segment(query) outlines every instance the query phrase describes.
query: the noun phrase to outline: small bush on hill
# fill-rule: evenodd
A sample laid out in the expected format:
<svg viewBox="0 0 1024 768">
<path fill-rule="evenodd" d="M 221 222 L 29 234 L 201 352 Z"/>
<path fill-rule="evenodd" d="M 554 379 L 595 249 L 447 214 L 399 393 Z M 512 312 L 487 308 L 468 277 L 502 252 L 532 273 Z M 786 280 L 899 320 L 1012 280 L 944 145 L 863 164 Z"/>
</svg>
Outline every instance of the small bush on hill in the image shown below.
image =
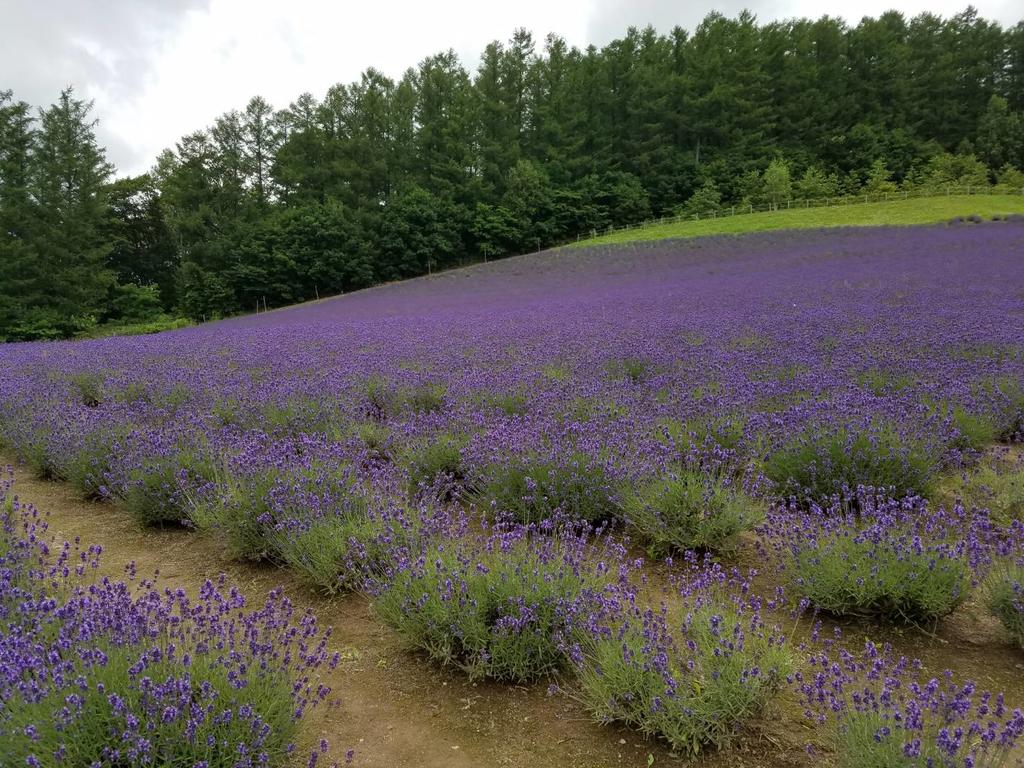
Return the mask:
<svg viewBox="0 0 1024 768">
<path fill-rule="evenodd" d="M 418 558 L 399 564 L 376 583 L 374 607 L 383 620 L 397 629 L 412 646 L 426 652 L 436 663 L 457 665 L 474 678 L 486 677 L 500 680 L 529 681 L 566 667 L 565 648 L 579 640 L 591 615 L 600 610 L 615 577 L 597 563 L 610 555 L 587 542 L 587 535 L 566 530 L 555 536 L 533 537 L 527 529 L 498 530 L 484 540 L 442 542 L 426 548 Z"/>
<path fill-rule="evenodd" d="M 720 474 L 710 474 L 695 470 L 684 470 L 676 475 L 652 480 L 626 498 L 623 510 L 624 519 L 648 542 L 655 555 L 691 549 L 722 551 L 734 548 L 738 534 L 758 524 L 764 516 L 760 505 Z"/>
<path fill-rule="evenodd" d="M 712 566 L 690 573 L 682 589 L 679 609 L 655 611 L 634 606 L 584 639 L 574 653 L 578 670 L 578 698 L 599 722 L 621 722 L 668 743 L 679 755 L 692 756 L 709 747 L 716 748 L 726 745 L 740 725 L 761 713 L 796 664 L 777 627 L 765 625 L 761 601 L 749 595 L 749 584 Z"/>
<path fill-rule="evenodd" d="M 764 466 L 765 476 L 774 482 L 780 494 L 791 497 L 805 505 L 815 501 L 825 501 L 835 494 L 852 494 L 860 486 L 891 490 L 898 495 L 927 495 L 932 489 L 937 468 L 937 451 L 922 439 L 900 432 L 892 424 L 882 423 L 863 429 L 855 429 L 843 426 L 815 425 L 788 441 L 769 455 Z"/>
<path fill-rule="evenodd" d="M 509 515 L 518 522 L 528 524 L 559 517 L 596 523 L 612 519 L 619 514 L 618 489 L 602 465 L 581 453 L 575 453 L 564 464 L 535 456 L 513 457 L 485 469 L 475 486 L 474 496 L 479 505 L 498 515 Z"/>
</svg>

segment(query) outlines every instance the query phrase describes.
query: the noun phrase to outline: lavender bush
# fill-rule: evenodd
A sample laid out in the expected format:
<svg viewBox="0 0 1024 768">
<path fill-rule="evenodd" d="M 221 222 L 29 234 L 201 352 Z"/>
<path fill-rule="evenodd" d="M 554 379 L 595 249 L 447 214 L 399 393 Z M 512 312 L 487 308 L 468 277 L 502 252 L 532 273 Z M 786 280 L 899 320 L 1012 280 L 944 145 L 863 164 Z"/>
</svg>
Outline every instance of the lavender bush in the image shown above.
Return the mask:
<svg viewBox="0 0 1024 768">
<path fill-rule="evenodd" d="M 999 619 L 1009 635 L 1018 646 L 1024 649 L 1024 564 L 1018 563 L 999 567 L 991 574 L 987 583 L 985 598 L 988 609 Z"/>
<path fill-rule="evenodd" d="M 602 463 L 589 459 L 583 452 L 574 452 L 565 457 L 548 459 L 532 456 L 509 458 L 485 468 L 474 495 L 477 502 L 482 508 L 498 515 L 506 515 L 523 524 L 540 523 L 558 516 L 595 523 L 607 522 L 619 515 L 619 504 L 616 484 Z"/>
<path fill-rule="evenodd" d="M 653 553 L 663 555 L 669 552 L 695 549 L 725 551 L 735 547 L 737 537 L 741 532 L 751 529 L 762 521 L 764 514 L 759 503 L 745 494 L 731 479 L 718 472 L 708 473 L 690 469 L 649 482 L 638 489 L 625 502 L 623 513 L 626 521 L 650 546 Z"/>
<path fill-rule="evenodd" d="M 1001 623 L 1010 639 L 1024 649 L 1024 553 L 1024 523 L 1016 520 L 1007 530 L 1007 535 L 1001 544 L 998 562 L 986 579 L 983 592 L 984 601 L 987 608 Z"/>
<path fill-rule="evenodd" d="M 916 766 L 941 766 L 945 768 L 976 768 L 1011 764 L 1013 746 L 1024 731 L 1024 712 L 1006 707 L 1003 695 L 980 691 L 972 681 L 959 682 L 950 670 L 939 677 L 929 677 L 917 661 L 894 656 L 890 648 L 867 642 L 859 655 L 835 647 L 810 656 L 807 672 L 798 672 L 793 676 L 809 717 L 830 728 L 839 765 L 849 768 L 898 768 Z"/>
<path fill-rule="evenodd" d="M 425 549 L 416 559 L 400 563 L 373 586 L 374 605 L 381 618 L 401 633 L 411 646 L 423 650 L 438 663 L 458 665 L 472 677 L 487 677 L 501 680 L 528 681 L 559 670 L 567 664 L 566 649 L 615 600 L 616 586 L 622 575 L 621 554 L 607 540 L 600 545 L 590 542 L 586 529 L 561 528 L 556 535 L 536 536 L 530 527 L 500 527 L 485 537 L 439 543 Z"/>
<path fill-rule="evenodd" d="M 814 425 L 770 455 L 765 464 L 765 475 L 777 484 L 779 494 L 806 503 L 825 501 L 837 493 L 852 494 L 860 486 L 887 488 L 900 495 L 926 495 L 931 492 L 936 471 L 935 449 L 923 439 L 908 435 L 901 435 L 897 427 L 890 423 L 870 424 L 857 429 L 821 423 Z M 961 433 L 957 431 L 955 441 L 958 448 Z"/>
<path fill-rule="evenodd" d="M 193 601 L 182 590 L 160 589 L 152 582 L 128 583 L 90 575 L 98 565 L 100 547 L 80 551 L 68 543 L 52 552 L 46 540 L 45 523 L 32 508 L 21 506 L 12 495 L 9 481 L 0 486 L 0 618 L 0 751 L 7 766 L 177 765 L 208 768 L 286 765 L 290 763 L 297 720 L 330 692 L 318 680 L 318 670 L 337 661 L 327 650 L 328 631 L 321 630 L 310 613 L 296 619 L 291 603 L 278 591 L 272 592 L 262 607 L 249 611 L 241 594 L 221 581 L 207 582 Z"/>
<path fill-rule="evenodd" d="M 793 669 L 795 660 L 778 628 L 765 622 L 763 602 L 751 595 L 748 581 L 715 565 L 699 566 L 693 563 L 680 591 L 681 604 L 656 610 L 634 604 L 578 644 L 573 653 L 578 667 L 578 696 L 591 714 L 602 722 L 622 722 L 665 741 L 679 754 L 691 756 L 709 747 L 723 747 L 743 723 L 759 714 Z"/>
<path fill-rule="evenodd" d="M 1016 521 L 1024 523 L 1024 458 L 1014 462 L 986 462 L 966 473 L 954 487 L 955 494 L 967 505 L 988 509 L 993 519 L 1005 525 Z"/>
<path fill-rule="evenodd" d="M 945 616 L 967 597 L 971 587 L 995 551 L 994 531 L 986 516 L 966 511 L 962 506 L 931 508 L 925 500 L 911 496 L 898 501 L 862 488 L 855 505 L 837 497 L 827 506 L 801 510 L 794 506 L 770 512 L 762 532 L 780 556 L 795 591 L 819 609 L 838 615 L 880 615 L 911 622 L 930 621 Z"/>
</svg>

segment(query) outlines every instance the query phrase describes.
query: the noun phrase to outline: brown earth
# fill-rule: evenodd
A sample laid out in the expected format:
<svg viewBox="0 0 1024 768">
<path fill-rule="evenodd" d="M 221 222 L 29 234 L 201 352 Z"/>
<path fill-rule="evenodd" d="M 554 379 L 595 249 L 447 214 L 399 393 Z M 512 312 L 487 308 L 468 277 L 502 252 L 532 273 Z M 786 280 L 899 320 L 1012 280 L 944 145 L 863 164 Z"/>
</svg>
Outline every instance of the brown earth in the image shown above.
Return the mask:
<svg viewBox="0 0 1024 768">
<path fill-rule="evenodd" d="M 140 578 L 159 574 L 159 583 L 196 592 L 204 580 L 224 573 L 245 593 L 251 605 L 258 605 L 269 590 L 281 585 L 298 608 L 313 610 L 321 624 L 333 626 L 332 646 L 344 659 L 324 680 L 333 689 L 330 699 L 306 718 L 301 727 L 300 755 L 307 754 L 322 736 L 331 742 L 333 758 L 341 763 L 348 748 L 355 751 L 354 765 L 398 768 L 605 768 L 679 763 L 664 747 L 630 730 L 593 723 L 579 705 L 566 695 L 548 695 L 546 682 L 527 687 L 471 682 L 456 669 L 439 669 L 403 647 L 400 638 L 376 619 L 365 596 L 326 597 L 309 592 L 282 570 L 228 560 L 213 537 L 180 529 L 143 530 L 113 505 L 83 501 L 67 484 L 35 480 L 27 469 L 17 469 L 15 491 L 20 499 L 47 513 L 51 534 L 60 539 L 79 537 L 85 544 L 100 543 L 104 549 L 101 572 L 120 577 L 126 564 L 134 560 Z M 852 648 L 864 637 L 890 642 L 902 653 L 921 658 L 934 674 L 948 667 L 990 689 L 1006 692 L 1010 705 L 1024 705 L 1024 653 L 1005 642 L 996 623 L 970 603 L 929 633 L 866 623 L 846 624 L 844 634 Z M 806 744 L 821 737 L 803 717 L 794 696 L 785 694 L 726 751 L 700 756 L 695 764 L 710 767 L 774 768 L 830 764 L 819 749 L 813 759 L 805 751 Z M 751 546 L 736 558 L 741 567 L 759 564 Z M 662 580 L 665 568 L 653 568 L 650 579 Z M 761 579 L 766 587 L 773 581 L 769 574 Z M 0 465 L 12 461 L 0 455 Z"/>
</svg>

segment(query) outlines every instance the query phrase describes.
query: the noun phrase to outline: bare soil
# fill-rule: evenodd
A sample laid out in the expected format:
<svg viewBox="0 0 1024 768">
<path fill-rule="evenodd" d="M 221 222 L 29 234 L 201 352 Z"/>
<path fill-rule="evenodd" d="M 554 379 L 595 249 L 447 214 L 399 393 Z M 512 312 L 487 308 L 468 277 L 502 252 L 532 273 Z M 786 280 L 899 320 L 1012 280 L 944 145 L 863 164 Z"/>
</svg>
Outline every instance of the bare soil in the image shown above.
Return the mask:
<svg viewBox="0 0 1024 768">
<path fill-rule="evenodd" d="M 628 729 L 595 724 L 575 701 L 564 695 L 548 695 L 546 682 L 527 687 L 471 682 L 456 669 L 439 669 L 404 647 L 399 637 L 376 619 L 364 595 L 327 597 L 310 592 L 281 569 L 229 561 L 213 537 L 181 529 L 143 530 L 115 506 L 81 500 L 69 485 L 34 479 L 28 469 L 16 468 L 16 491 L 20 499 L 47 513 L 51 534 L 58 539 L 79 539 L 104 546 L 102 573 L 120 577 L 126 564 L 133 561 L 141 578 L 158 574 L 159 583 L 196 593 L 204 580 L 224 574 L 245 593 L 251 606 L 260 604 L 268 591 L 281 585 L 298 608 L 313 610 L 321 624 L 333 626 L 332 647 L 343 655 L 343 662 L 324 679 L 333 691 L 328 701 L 303 721 L 299 756 L 307 754 L 322 737 L 330 740 L 332 757 L 342 763 L 346 750 L 355 750 L 354 765 L 395 768 L 605 768 L 680 763 L 666 748 Z M 948 667 L 994 691 L 1006 691 L 1010 705 L 1024 705 L 1024 653 L 1005 641 L 997 624 L 976 605 L 970 603 L 926 634 L 914 628 L 901 629 L 864 622 L 844 624 L 844 636 L 852 648 L 864 637 L 891 642 L 900 652 L 921 658 L 935 675 Z M 795 697 L 785 693 L 758 722 L 752 724 L 727 751 L 700 756 L 694 764 L 707 767 L 777 768 L 831 764 L 820 747 L 812 759 L 804 747 L 820 737 L 803 716 Z M 737 555 L 738 566 L 761 565 L 752 546 Z M 664 566 L 650 570 L 651 580 L 666 579 Z M 765 573 L 763 586 L 770 587 L 774 577 Z M 14 461 L 0 454 L 0 466 Z"/>
</svg>

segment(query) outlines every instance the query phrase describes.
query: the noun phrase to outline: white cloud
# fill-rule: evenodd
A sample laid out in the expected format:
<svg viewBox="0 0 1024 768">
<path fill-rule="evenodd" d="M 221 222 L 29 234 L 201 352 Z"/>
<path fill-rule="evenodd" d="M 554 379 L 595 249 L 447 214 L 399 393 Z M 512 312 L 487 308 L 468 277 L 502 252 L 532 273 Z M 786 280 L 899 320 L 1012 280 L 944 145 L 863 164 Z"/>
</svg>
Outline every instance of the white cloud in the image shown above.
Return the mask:
<svg viewBox="0 0 1024 768">
<path fill-rule="evenodd" d="M 78 0 L 0 0 L 5 27 L 0 48 L 0 87 L 12 87 L 18 97 L 36 104 L 50 103 L 62 86 L 73 83 L 82 95 L 95 100 L 101 139 L 123 174 L 146 171 L 158 152 L 185 134 L 209 125 L 219 113 L 242 106 L 256 93 L 282 108 L 305 90 L 320 97 L 332 83 L 353 81 L 370 65 L 394 77 L 432 53 L 453 48 L 468 67 L 475 67 L 481 49 L 492 39 L 506 40 L 517 26 L 532 30 L 539 46 L 548 32 L 557 32 L 574 45 L 602 44 L 621 34 L 627 25 L 653 24 L 663 32 L 677 24 L 692 28 L 713 6 L 666 0 L 519 0 L 513 3 L 488 3 L 472 0 L 365 2 L 314 0 L 98 0 L 86 4 Z M 821 14 L 827 10 L 806 0 L 790 0 L 759 12 L 760 19 Z M 1021 12 L 1007 0 L 978 4 L 981 15 L 1013 24 Z M 959 3 L 904 1 L 900 6 L 909 15 L 925 10 L 949 15 L 962 9 Z M 858 6 L 858 16 L 881 13 L 890 3 L 866 0 Z M 748 4 L 757 13 L 759 2 L 729 1 L 718 9 L 733 14 Z"/>
<path fill-rule="evenodd" d="M 517 25 L 534 29 L 540 41 L 549 29 L 568 34 L 576 43 L 583 39 L 587 3 L 583 0 L 555 3 L 525 0 L 512 7 L 493 9 L 472 0 L 441 3 L 325 3 L 314 0 L 293 0 L 287 4 L 233 0 L 213 0 L 207 10 L 189 12 L 176 33 L 157 53 L 141 90 L 134 96 L 101 109 L 106 131 L 124 138 L 131 148 L 132 161 L 122 169 L 130 173 L 144 170 L 158 152 L 184 134 L 203 127 L 229 108 L 242 108 L 249 98 L 259 93 L 280 109 L 306 90 L 320 98 L 332 84 L 355 80 L 370 65 L 395 78 L 430 54 L 452 47 L 470 68 L 487 41 L 508 38 Z"/>
</svg>

